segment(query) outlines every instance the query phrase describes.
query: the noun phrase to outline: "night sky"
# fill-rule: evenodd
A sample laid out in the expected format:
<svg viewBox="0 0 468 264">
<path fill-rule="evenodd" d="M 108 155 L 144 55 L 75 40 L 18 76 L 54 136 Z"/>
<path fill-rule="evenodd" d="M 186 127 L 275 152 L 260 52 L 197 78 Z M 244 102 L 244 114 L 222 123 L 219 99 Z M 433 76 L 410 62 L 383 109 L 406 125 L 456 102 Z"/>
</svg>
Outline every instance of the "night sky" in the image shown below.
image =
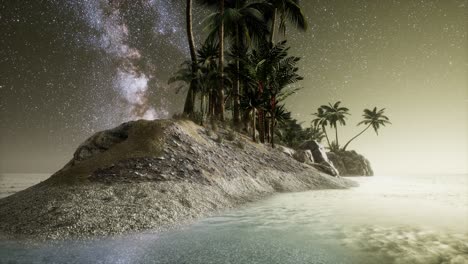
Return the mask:
<svg viewBox="0 0 468 264">
<path fill-rule="evenodd" d="M 85 139 L 97 131 L 116 126 L 122 122 L 140 118 L 166 118 L 181 110 L 185 94 L 175 94 L 175 88 L 167 85 L 167 80 L 188 56 L 185 28 L 185 0 L 162 0 L 116 1 L 85 0 L 23 1 L 7 0 L 0 2 L 0 172 L 53 172 L 63 166 L 70 158 L 75 148 Z M 340 100 L 352 110 L 348 127 L 339 127 L 342 143 L 360 130 L 355 125 L 359 120 L 363 108 L 385 107 L 393 125 L 382 130 L 378 137 L 370 131 L 349 146 L 368 156 L 380 173 L 407 172 L 466 172 L 468 123 L 467 0 L 377 0 L 373 1 L 325 0 L 311 0 L 301 1 L 310 26 L 307 32 L 298 32 L 289 27 L 286 36 L 291 46 L 291 54 L 302 57 L 300 70 L 305 79 L 298 85 L 304 88 L 288 99 L 286 106 L 306 127 L 319 104 Z M 196 41 L 198 45 L 204 34 L 201 22 L 208 12 L 197 7 L 194 13 Z"/>
</svg>

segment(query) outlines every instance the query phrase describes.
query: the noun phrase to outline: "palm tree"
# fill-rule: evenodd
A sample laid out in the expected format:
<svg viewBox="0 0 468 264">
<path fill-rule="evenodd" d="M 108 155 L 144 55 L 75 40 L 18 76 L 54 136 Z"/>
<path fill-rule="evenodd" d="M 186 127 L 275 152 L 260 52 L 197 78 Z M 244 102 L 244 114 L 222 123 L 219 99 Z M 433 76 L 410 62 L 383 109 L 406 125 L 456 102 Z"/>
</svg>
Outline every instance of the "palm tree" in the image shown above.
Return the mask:
<svg viewBox="0 0 468 264">
<path fill-rule="evenodd" d="M 220 121 L 224 121 L 224 109 L 225 111 L 224 104 L 224 10 L 224 1 L 226 0 L 219 0 L 219 13 L 221 18 L 220 22 L 219 37 L 219 70 L 220 78 L 218 102 L 218 111 L 219 119 Z"/>
<path fill-rule="evenodd" d="M 278 103 L 285 100 L 289 96 L 295 93 L 300 88 L 292 89 L 287 89 L 290 85 L 304 79 L 298 73 L 298 67 L 296 66 L 300 59 L 299 57 L 290 56 L 286 57 L 282 56 L 287 53 L 289 49 L 285 45 L 287 41 L 283 41 L 274 46 L 280 48 L 280 52 L 276 56 L 281 58 L 272 68 L 269 78 L 271 79 L 268 87 L 269 101 L 270 101 L 269 110 L 272 121 L 270 125 L 271 141 L 272 146 L 274 147 L 274 132 L 276 125 L 277 114 L 276 107 Z"/>
<path fill-rule="evenodd" d="M 220 78 L 218 70 L 219 69 L 218 64 L 219 52 L 218 54 L 219 49 L 217 44 L 211 41 L 206 41 L 200 48 L 197 52 L 198 68 L 197 75 L 199 79 L 200 90 L 202 94 L 201 101 L 201 109 L 203 109 L 202 105 L 205 103 L 205 98 L 208 94 L 208 102 L 206 112 L 210 118 L 215 116 L 215 109 L 217 104 L 218 92 L 216 88 Z"/>
<path fill-rule="evenodd" d="M 338 123 L 341 125 L 346 125 L 346 115 L 349 115 L 349 109 L 345 107 L 340 107 L 341 102 L 339 101 L 334 104 L 329 103 L 328 105 L 322 105 L 321 108 L 323 108 L 328 122 L 333 129 L 334 126 L 335 130 L 335 138 L 336 138 L 335 142 L 336 146 L 339 146 L 338 135 L 337 127 Z"/>
<path fill-rule="evenodd" d="M 192 21 L 192 0 L 187 0 L 186 5 L 186 25 L 187 37 L 189 46 L 191 61 L 191 69 L 192 75 L 196 75 L 196 57 L 195 46 L 193 38 Z M 195 78 L 191 78 L 191 80 L 184 106 L 184 113 L 188 115 L 192 115 L 194 111 L 195 91 L 195 84 L 193 80 Z"/>
<path fill-rule="evenodd" d="M 367 127 L 355 136 L 348 141 L 343 148 L 343 151 L 345 151 L 347 147 L 351 142 L 362 134 L 368 129 L 372 126 L 376 134 L 378 135 L 378 130 L 380 126 L 384 126 L 387 124 L 391 124 L 388 117 L 384 115 L 385 108 L 378 110 L 376 106 L 372 109 L 374 110 L 364 109 L 364 115 L 363 113 L 364 120 L 358 123 L 358 125 L 359 125 L 363 124 L 368 126 Z"/>
<path fill-rule="evenodd" d="M 224 110 L 225 112 L 224 105 L 224 26 L 225 4 L 225 0 L 199 0 L 200 3 L 210 6 L 218 6 L 218 22 L 219 28 L 217 32 L 218 33 L 219 49 L 219 58 L 218 69 L 220 78 L 219 79 L 219 83 L 217 103 L 217 109 L 216 113 L 220 121 L 224 121 Z"/>
<path fill-rule="evenodd" d="M 276 29 L 276 24 L 279 16 L 279 30 L 285 34 L 286 30 L 286 20 L 288 20 L 298 28 L 303 30 L 307 30 L 307 22 L 300 6 L 299 0 L 265 0 L 270 6 L 270 8 L 265 10 L 266 16 L 270 19 L 271 23 L 270 42 L 274 42 L 275 35 Z"/>
<path fill-rule="evenodd" d="M 195 74 L 193 71 L 193 65 L 192 61 L 186 61 L 181 65 L 182 67 L 169 79 L 168 83 L 182 82 L 193 86 L 191 87 L 193 94 L 193 102 L 195 105 L 195 97 L 198 92 L 200 95 L 200 108 L 202 123 L 206 112 L 210 117 L 214 117 L 215 113 L 215 106 L 218 92 L 216 88 L 219 78 L 217 60 L 218 62 L 218 45 L 212 42 L 207 41 L 197 50 L 197 54 L 195 68 Z M 205 108 L 205 103 L 207 94 L 209 98 L 206 111 Z M 182 85 L 177 87 L 176 94 L 185 86 Z"/>
<path fill-rule="evenodd" d="M 284 104 L 280 105 L 276 105 L 278 106 L 272 111 L 275 111 L 273 115 L 272 114 L 271 129 L 270 131 L 271 135 L 271 141 L 272 147 L 275 147 L 275 128 L 279 125 L 284 125 L 287 121 L 291 119 L 291 113 L 287 111 L 284 105 Z"/>
<path fill-rule="evenodd" d="M 317 112 L 313 114 L 316 118 L 312 120 L 312 124 L 315 126 L 319 126 L 321 127 L 327 141 L 329 148 L 331 148 L 331 144 L 326 130 L 326 126 L 328 125 L 328 121 L 327 114 L 323 108 L 321 107 L 320 106 L 317 110 Z"/>
<path fill-rule="evenodd" d="M 265 4 L 259 3 L 250 3 L 246 0 L 233 0 L 225 2 L 225 7 L 223 17 L 219 12 L 215 12 L 206 19 L 208 26 L 208 40 L 219 40 L 220 36 L 220 32 L 224 26 L 224 37 L 228 39 L 231 43 L 230 56 L 234 61 L 234 70 L 231 71 L 234 82 L 234 88 L 232 92 L 233 110 L 233 120 L 236 127 L 240 124 L 240 110 L 239 106 L 240 100 L 240 78 L 239 74 L 240 66 L 240 57 L 247 52 L 249 47 L 253 44 L 258 44 L 268 33 L 261 9 Z"/>
</svg>

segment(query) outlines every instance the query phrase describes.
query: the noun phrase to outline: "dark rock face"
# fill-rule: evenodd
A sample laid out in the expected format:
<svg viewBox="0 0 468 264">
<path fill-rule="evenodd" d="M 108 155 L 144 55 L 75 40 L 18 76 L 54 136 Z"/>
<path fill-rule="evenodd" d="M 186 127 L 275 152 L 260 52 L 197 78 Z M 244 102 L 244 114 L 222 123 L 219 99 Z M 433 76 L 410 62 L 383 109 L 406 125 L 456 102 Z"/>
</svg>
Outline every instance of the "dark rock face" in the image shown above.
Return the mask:
<svg viewBox="0 0 468 264">
<path fill-rule="evenodd" d="M 310 151 L 312 155 L 314 164 L 312 165 L 316 168 L 324 172 L 333 176 L 339 176 L 339 170 L 337 170 L 334 166 L 333 162 L 331 162 L 328 158 L 327 154 L 324 147 L 319 143 L 317 141 L 313 140 L 314 141 L 307 141 L 301 144 L 299 147 L 300 150 L 310 150 Z"/>
<path fill-rule="evenodd" d="M 311 151 L 307 149 L 308 150 L 300 150 L 296 151 L 293 155 L 293 158 L 302 163 L 311 164 L 315 163 L 314 162 L 314 159 Z"/>
<path fill-rule="evenodd" d="M 74 154 L 74 161 L 80 161 L 85 160 L 93 156 L 98 153 L 104 152 L 109 149 L 116 144 L 120 143 L 128 138 L 128 131 L 132 123 L 123 123 L 123 124 L 113 129 L 102 131 L 97 133 L 92 137 L 88 138 L 85 142 L 80 145 Z"/>
<path fill-rule="evenodd" d="M 354 151 L 340 151 L 338 152 L 331 152 L 327 153 L 329 160 L 331 160 L 342 176 L 373 176 L 374 174 L 370 162 L 363 156 Z"/>
</svg>

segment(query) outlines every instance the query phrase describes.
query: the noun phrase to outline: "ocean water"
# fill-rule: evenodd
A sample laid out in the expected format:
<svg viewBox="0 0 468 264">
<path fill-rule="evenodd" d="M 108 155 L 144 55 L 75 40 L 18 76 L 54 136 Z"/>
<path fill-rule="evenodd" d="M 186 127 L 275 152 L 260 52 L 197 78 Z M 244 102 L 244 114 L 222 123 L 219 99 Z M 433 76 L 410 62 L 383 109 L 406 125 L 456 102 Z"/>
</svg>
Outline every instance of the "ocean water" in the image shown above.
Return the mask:
<svg viewBox="0 0 468 264">
<path fill-rule="evenodd" d="M 0 241 L 0 263 L 204 263 L 332 263 L 362 263 L 429 264 L 433 263 L 448 264 L 468 263 L 468 175 L 425 175 L 421 176 L 391 176 L 357 177 L 360 187 L 344 190 L 326 190 L 279 194 L 234 210 L 225 211 L 216 216 L 202 219 L 189 226 L 176 230 L 159 233 L 143 233 L 111 238 L 77 241 L 26 243 L 15 241 Z M 7 177 L 2 177 L 0 193 L 5 193 L 4 186 L 11 192 L 17 189 Z M 17 182 L 25 185 L 23 180 Z"/>
<path fill-rule="evenodd" d="M 50 174 L 23 174 L 17 173 L 1 174 L 0 172 L 0 199 L 4 197 L 8 196 L 14 193 L 25 189 L 46 179 L 52 175 Z"/>
</svg>

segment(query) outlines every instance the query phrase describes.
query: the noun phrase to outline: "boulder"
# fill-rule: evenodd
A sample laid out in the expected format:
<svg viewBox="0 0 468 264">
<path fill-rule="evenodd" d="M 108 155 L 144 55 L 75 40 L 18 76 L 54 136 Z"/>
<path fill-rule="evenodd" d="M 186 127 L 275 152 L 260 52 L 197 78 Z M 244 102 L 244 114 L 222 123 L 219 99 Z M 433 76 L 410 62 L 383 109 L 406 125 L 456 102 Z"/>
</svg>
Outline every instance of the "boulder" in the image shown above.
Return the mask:
<svg viewBox="0 0 468 264">
<path fill-rule="evenodd" d="M 299 147 L 300 150 L 308 150 L 311 152 L 314 163 L 313 164 L 316 168 L 324 172 L 333 176 L 339 176 L 339 171 L 334 167 L 333 163 L 329 160 L 326 152 L 324 147 L 318 142 L 314 140 L 303 142 Z"/>
<path fill-rule="evenodd" d="M 293 157 L 295 153 L 295 150 L 284 146 L 278 145 L 277 147 L 279 151 L 285 154 L 290 157 Z"/>
<path fill-rule="evenodd" d="M 74 154 L 74 161 L 79 162 L 87 159 L 97 154 L 105 151 L 109 149 L 116 144 L 125 141 L 128 137 L 128 132 L 130 127 L 130 123 L 124 123 L 119 126 L 115 128 L 109 130 L 97 132 L 94 136 L 89 138 L 78 147 Z"/>
<path fill-rule="evenodd" d="M 293 154 L 293 158 L 300 162 L 308 164 L 314 164 L 314 159 L 311 151 L 309 150 L 298 150 Z"/>
<path fill-rule="evenodd" d="M 347 176 L 373 176 L 374 174 L 370 163 L 364 156 L 359 154 L 355 151 L 340 151 L 336 152 L 331 152 L 327 153 L 329 160 L 331 160 L 340 173 L 340 175 Z"/>
</svg>

